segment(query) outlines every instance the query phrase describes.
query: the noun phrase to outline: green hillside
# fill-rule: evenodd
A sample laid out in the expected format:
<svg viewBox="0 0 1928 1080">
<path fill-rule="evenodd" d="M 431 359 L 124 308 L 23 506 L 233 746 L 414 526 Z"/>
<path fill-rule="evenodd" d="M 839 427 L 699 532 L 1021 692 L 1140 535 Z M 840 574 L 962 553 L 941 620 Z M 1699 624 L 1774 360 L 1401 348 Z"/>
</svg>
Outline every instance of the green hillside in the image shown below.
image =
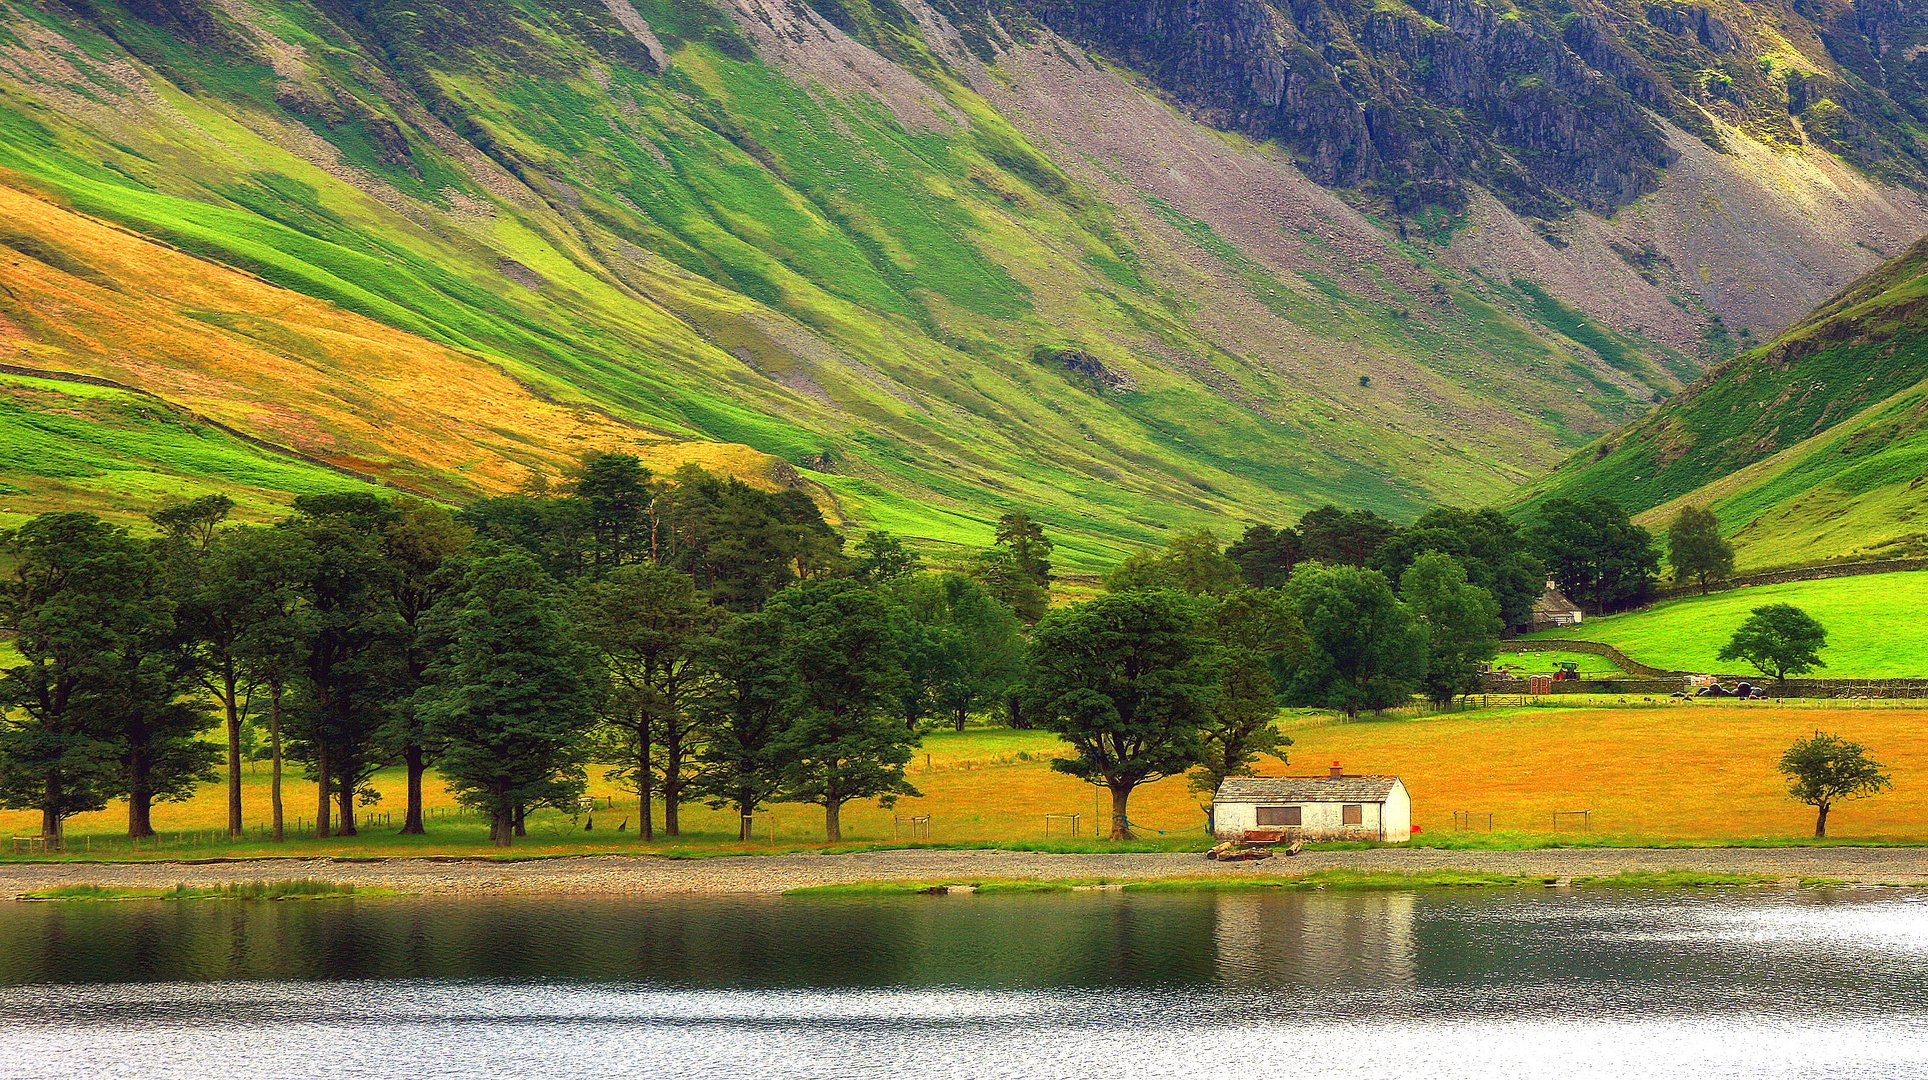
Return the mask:
<svg viewBox="0 0 1928 1080">
<path fill-rule="evenodd" d="M 1587 620 L 1583 625 L 1540 632 L 1528 637 L 1596 641 L 1612 645 L 1637 662 L 1681 671 L 1747 673 L 1745 662 L 1717 660 L 1718 653 L 1753 609 L 1769 603 L 1792 603 L 1822 622 L 1830 638 L 1822 656 L 1828 667 L 1814 674 L 1832 678 L 1919 678 L 1928 668 L 1928 640 L 1917 634 L 1895 632 L 1896 613 L 1920 610 L 1928 601 L 1928 573 L 1910 572 L 1868 575 L 1750 587 L 1662 603 L 1641 611 Z M 1544 654 L 1525 654 L 1526 661 L 1536 661 Z"/>
<path fill-rule="evenodd" d="M 102 378 L 246 436 L 266 464 L 241 480 L 215 455 L 156 451 L 137 426 L 102 425 L 57 477 L 29 467 L 7 473 L 19 508 L 56 503 L 138 513 L 156 492 L 240 483 L 254 502 L 303 491 L 321 468 L 451 500 L 556 480 L 588 448 L 634 447 L 665 463 L 692 459 L 813 491 L 836 519 L 894 529 L 933 544 L 982 544 L 999 509 L 1024 505 L 1062 533 L 1069 565 L 1095 567 L 1173 527 L 1281 516 L 1328 501 L 1404 518 L 1434 502 L 1488 503 L 1690 380 L 1723 349 L 1708 298 L 1633 249 L 1585 277 L 1535 278 L 1566 227 L 1428 206 L 1406 219 L 1370 185 L 1335 196 L 1309 183 L 1282 150 L 1174 118 L 1165 102 L 1011 13 L 865 0 L 769 7 L 698 0 L 356 0 L 6 0 L 0 3 L 0 360 L 26 375 Z M 1168 118 L 1184 169 L 1047 135 L 1092 127 L 1023 102 L 1067 109 L 1100 89 L 1135 118 Z M 57 400 L 18 394 L 0 420 L 0 445 L 25 444 L 69 410 Z M 1596 299 L 1604 280 L 1679 323 L 1664 334 Z M 1535 48 L 1561 50 L 1558 25 L 1534 23 Z M 1045 86 L 1028 74 L 1054 63 L 1070 82 Z M 143 462 L 149 478 L 125 484 L 126 462 Z"/>
<path fill-rule="evenodd" d="M 1928 473 L 1928 271 L 1928 240 L 1858 282 L 1772 343 L 1737 357 L 1647 419 L 1583 452 L 1534 489 L 1535 497 L 1604 492 L 1661 524 L 1682 504 L 1710 504 L 1737 545 L 1742 568 L 1856 558 L 1913 555 L 1928 551 L 1928 536 L 1917 519 L 1928 507 L 1922 484 Z"/>
</svg>

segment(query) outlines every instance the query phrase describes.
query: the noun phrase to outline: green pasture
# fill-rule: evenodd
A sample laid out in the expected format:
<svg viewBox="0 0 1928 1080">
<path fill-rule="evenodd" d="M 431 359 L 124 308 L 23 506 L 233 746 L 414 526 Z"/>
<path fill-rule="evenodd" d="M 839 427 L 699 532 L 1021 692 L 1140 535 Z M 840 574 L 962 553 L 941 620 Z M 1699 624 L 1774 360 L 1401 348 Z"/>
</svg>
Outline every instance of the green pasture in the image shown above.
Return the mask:
<svg viewBox="0 0 1928 1080">
<path fill-rule="evenodd" d="M 1754 608 L 1771 603 L 1790 603 L 1818 619 L 1829 632 L 1829 645 L 1821 654 L 1828 667 L 1818 675 L 1843 678 L 1928 678 L 1928 572 L 1902 572 L 1750 587 L 1665 602 L 1641 611 L 1587 620 L 1582 626 L 1543 631 L 1530 637 L 1597 641 L 1613 645 L 1633 659 L 1659 667 L 1690 671 L 1745 673 L 1744 662 L 1717 660 L 1718 652 Z"/>
</svg>

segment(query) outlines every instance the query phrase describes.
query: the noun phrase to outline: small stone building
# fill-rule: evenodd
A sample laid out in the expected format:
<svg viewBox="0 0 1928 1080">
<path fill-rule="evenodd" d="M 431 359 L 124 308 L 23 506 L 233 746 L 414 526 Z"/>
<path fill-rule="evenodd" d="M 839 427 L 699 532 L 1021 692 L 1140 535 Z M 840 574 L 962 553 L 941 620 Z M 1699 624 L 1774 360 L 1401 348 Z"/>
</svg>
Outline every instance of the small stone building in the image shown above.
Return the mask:
<svg viewBox="0 0 1928 1080">
<path fill-rule="evenodd" d="M 1532 610 L 1533 626 L 1570 626 L 1581 625 L 1584 613 L 1549 580 L 1542 595 L 1535 603 Z"/>
<path fill-rule="evenodd" d="M 1261 840 L 1366 840 L 1406 843 L 1411 837 L 1411 800 L 1400 778 L 1391 776 L 1347 775 L 1336 762 L 1327 775 L 1316 777 L 1236 777 L 1223 780 L 1213 800 L 1213 827 L 1220 841 Z"/>
</svg>

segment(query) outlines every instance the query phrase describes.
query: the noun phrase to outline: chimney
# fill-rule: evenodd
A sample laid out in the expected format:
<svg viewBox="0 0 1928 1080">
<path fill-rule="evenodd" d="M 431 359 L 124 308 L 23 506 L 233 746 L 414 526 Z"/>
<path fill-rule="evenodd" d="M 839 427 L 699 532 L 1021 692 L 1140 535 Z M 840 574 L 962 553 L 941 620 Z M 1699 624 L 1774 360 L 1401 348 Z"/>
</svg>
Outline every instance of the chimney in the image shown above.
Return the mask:
<svg viewBox="0 0 1928 1080">
<path fill-rule="evenodd" d="M 1343 777 L 1343 773 L 1340 762 L 1335 760 L 1330 767 L 1329 778 L 1334 779 L 1338 779 Z"/>
</svg>

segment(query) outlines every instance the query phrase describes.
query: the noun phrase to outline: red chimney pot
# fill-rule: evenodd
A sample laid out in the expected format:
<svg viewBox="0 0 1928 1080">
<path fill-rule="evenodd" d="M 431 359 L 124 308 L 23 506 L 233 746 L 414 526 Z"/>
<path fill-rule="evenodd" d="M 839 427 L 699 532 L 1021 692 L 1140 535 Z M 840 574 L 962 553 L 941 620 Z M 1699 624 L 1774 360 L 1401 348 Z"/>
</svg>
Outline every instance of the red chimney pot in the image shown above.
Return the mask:
<svg viewBox="0 0 1928 1080">
<path fill-rule="evenodd" d="M 1343 774 L 1340 762 L 1335 760 L 1330 767 L 1329 778 L 1335 779 L 1342 778 Z"/>
</svg>

